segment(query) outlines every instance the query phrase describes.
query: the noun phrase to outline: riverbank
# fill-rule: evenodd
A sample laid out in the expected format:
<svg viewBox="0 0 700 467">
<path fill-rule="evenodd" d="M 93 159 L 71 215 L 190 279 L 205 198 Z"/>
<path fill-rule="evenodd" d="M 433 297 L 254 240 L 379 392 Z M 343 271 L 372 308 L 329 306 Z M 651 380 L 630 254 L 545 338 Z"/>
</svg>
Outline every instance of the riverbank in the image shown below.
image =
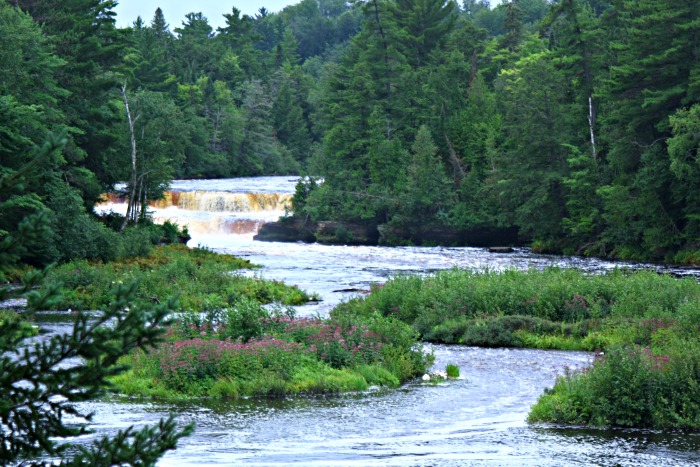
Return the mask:
<svg viewBox="0 0 700 467">
<path fill-rule="evenodd" d="M 290 305 L 302 304 L 316 298 L 296 287 L 242 273 L 256 267 L 247 260 L 198 248 L 190 249 L 181 245 L 155 247 L 149 255 L 105 263 L 76 261 L 59 266 L 49 272 L 46 283 L 61 287 L 64 293 L 54 304 L 57 309 L 97 310 L 107 308 L 114 299 L 113 289 L 123 284 L 135 284 L 135 295 L 143 302 L 165 302 L 177 297 L 172 309 L 178 313 L 173 316 L 164 339 L 157 348 L 147 352 L 137 352 L 122 359 L 121 363 L 133 367 L 128 371 L 112 379 L 113 391 L 133 397 L 151 397 L 172 399 L 205 398 L 237 398 L 245 396 L 273 397 L 296 394 L 323 394 L 366 390 L 371 386 L 395 387 L 428 371 L 433 359 L 418 346 L 417 334 L 405 323 L 378 315 L 352 319 L 334 316 L 327 318 L 298 318 Z"/>
<path fill-rule="evenodd" d="M 280 284 L 270 290 L 264 280 L 228 273 L 237 268 L 252 268 L 248 261 L 199 249 L 189 250 L 179 245 L 158 249 L 148 258 L 125 260 L 121 264 L 71 264 L 54 271 L 52 279 L 68 279 L 81 299 L 70 303 L 86 303 L 87 297 L 104 297 L 111 284 L 131 278 L 170 284 L 186 298 L 181 313 L 160 348 L 148 354 L 134 354 L 122 362 L 133 366 L 131 371 L 113 380 L 117 392 L 133 397 L 182 398 L 239 398 L 363 391 L 373 385 L 393 387 L 421 375 L 430 367 L 430 356 L 416 350 L 419 337 L 430 342 L 498 347 L 528 347 L 541 349 L 603 350 L 613 358 L 617 349 L 647 355 L 654 361 L 671 355 L 669 341 L 681 350 L 674 355 L 675 362 L 687 361 L 682 358 L 683 339 L 697 339 L 700 291 L 694 279 L 679 280 L 647 271 L 628 272 L 616 269 L 608 274 L 592 275 L 571 269 L 548 268 L 540 271 L 471 272 L 466 270 L 446 270 L 427 277 L 397 276 L 382 286 L 375 286 L 367 297 L 339 304 L 326 319 L 299 317 L 280 303 L 299 297 L 299 289 Z M 559 416 L 572 411 L 560 409 L 567 398 L 558 386 L 553 392 L 558 402 L 544 402 L 543 407 L 555 410 L 534 409 L 531 421 L 557 421 L 561 423 L 582 423 L 580 414 L 568 420 Z M 168 293 L 149 282 L 139 293 L 143 300 L 161 300 Z M 623 424 L 621 419 L 598 417 L 586 423 Z M 263 307 L 262 302 L 277 302 L 277 307 Z M 688 413 L 678 414 L 682 420 L 690 420 Z M 291 295 L 274 292 L 278 286 Z M 579 376 L 567 373 L 568 382 Z M 212 290 L 227 291 L 219 297 Z"/>
<path fill-rule="evenodd" d="M 524 347 L 529 348 L 597 351 L 598 358 L 591 367 L 577 372 L 568 372 L 558 379 L 553 390 L 545 392 L 530 414 L 529 421 L 664 429 L 669 428 L 695 430 L 700 429 L 700 355 L 696 342 L 700 334 L 700 286 L 694 278 L 680 279 L 647 271 L 616 270 L 600 275 L 590 275 L 577 270 L 551 268 L 543 270 L 492 272 L 476 272 L 461 270 L 442 271 L 427 277 L 397 276 L 383 285 L 374 287 L 371 294 L 340 305 L 336 312 L 352 316 L 376 313 L 408 323 L 428 342 L 493 347 Z"/>
<path fill-rule="evenodd" d="M 644 254 L 635 250 L 593 250 L 589 248 L 563 248 L 555 242 L 541 242 L 522 237 L 516 227 L 505 228 L 485 227 L 463 230 L 445 227 L 404 229 L 400 229 L 384 225 L 375 226 L 358 223 L 335 221 L 313 221 L 307 217 L 291 216 L 280 217 L 278 221 L 264 223 L 255 236 L 255 240 L 269 242 L 295 242 L 316 243 L 329 245 L 404 246 L 462 246 L 500 248 L 507 252 L 510 247 L 525 246 L 530 247 L 534 253 L 544 254 L 595 257 L 603 260 L 640 261 L 653 261 L 659 264 L 693 267 L 700 265 L 700 250 L 690 249 L 667 251 L 662 254 Z"/>
<path fill-rule="evenodd" d="M 521 246 L 525 244 L 518 236 L 517 229 L 486 228 L 467 230 L 459 230 L 447 228 L 428 228 L 411 231 L 404 231 L 384 225 L 377 227 L 356 223 L 333 221 L 313 221 L 295 216 L 281 217 L 278 221 L 265 223 L 254 237 L 257 241 L 295 242 L 299 241 L 303 242 L 333 245 L 345 244 L 352 245 L 438 245 L 461 246 Z"/>
</svg>

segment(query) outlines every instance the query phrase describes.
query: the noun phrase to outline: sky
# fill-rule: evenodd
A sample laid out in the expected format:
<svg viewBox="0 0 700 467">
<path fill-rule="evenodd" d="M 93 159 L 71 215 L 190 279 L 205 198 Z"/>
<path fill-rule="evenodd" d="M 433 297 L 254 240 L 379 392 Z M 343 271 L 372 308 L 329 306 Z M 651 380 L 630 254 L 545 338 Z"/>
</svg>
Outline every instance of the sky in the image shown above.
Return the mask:
<svg viewBox="0 0 700 467">
<path fill-rule="evenodd" d="M 231 12 L 234 6 L 244 14 L 253 16 L 262 6 L 271 12 L 280 12 L 285 6 L 299 3 L 302 0 L 199 0 L 195 2 L 184 0 L 118 0 L 118 5 L 114 10 L 117 14 L 117 27 L 130 27 L 139 15 L 149 25 L 156 9 L 160 7 L 171 30 L 181 26 L 186 14 L 192 12 L 202 12 L 208 19 L 211 26 L 215 29 L 224 25 L 223 14 Z"/>
</svg>

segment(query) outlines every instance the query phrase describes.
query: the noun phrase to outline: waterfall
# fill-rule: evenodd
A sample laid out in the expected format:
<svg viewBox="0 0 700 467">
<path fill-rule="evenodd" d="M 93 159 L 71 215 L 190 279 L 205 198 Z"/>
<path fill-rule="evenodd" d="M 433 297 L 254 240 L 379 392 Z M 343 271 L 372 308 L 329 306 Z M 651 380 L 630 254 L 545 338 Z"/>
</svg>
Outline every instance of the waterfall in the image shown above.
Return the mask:
<svg viewBox="0 0 700 467">
<path fill-rule="evenodd" d="M 196 190 L 187 191 L 172 190 L 164 192 L 164 198 L 150 203 L 149 211 L 154 222 L 161 223 L 168 221 L 187 227 L 191 234 L 222 234 L 245 235 L 256 234 L 265 222 L 276 219 L 283 214 L 286 208 L 291 206 L 292 193 L 256 192 L 214 191 Z M 97 205 L 95 209 L 97 213 L 116 212 L 124 215 L 127 200 L 117 194 L 109 193 L 103 196 L 103 202 Z"/>
<path fill-rule="evenodd" d="M 242 193 L 226 192 L 192 191 L 185 192 L 173 191 L 165 191 L 164 198 L 150 203 L 151 208 L 166 209 L 170 207 L 176 207 L 182 210 L 212 212 L 230 212 L 241 213 L 271 211 L 284 211 L 285 207 L 290 206 L 292 196 L 288 194 L 272 193 Z M 125 199 L 111 193 L 104 195 L 108 203 L 116 204 L 125 203 Z"/>
</svg>

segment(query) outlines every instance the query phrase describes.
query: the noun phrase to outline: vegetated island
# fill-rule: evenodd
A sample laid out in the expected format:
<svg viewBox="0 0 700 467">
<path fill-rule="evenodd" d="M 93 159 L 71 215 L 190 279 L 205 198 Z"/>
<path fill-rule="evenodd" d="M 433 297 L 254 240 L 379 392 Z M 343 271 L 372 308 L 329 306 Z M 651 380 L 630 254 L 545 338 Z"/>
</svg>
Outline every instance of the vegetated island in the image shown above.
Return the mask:
<svg viewBox="0 0 700 467">
<path fill-rule="evenodd" d="M 399 276 L 380 286 L 376 286 L 368 296 L 352 300 L 337 307 L 335 314 L 393 317 L 411 325 L 423 339 L 430 342 L 495 347 L 518 347 L 596 351 L 595 360 L 589 368 L 576 372 L 568 371 L 557 379 L 553 389 L 546 390 L 528 416 L 528 422 L 548 422 L 594 426 L 697 430 L 700 426 L 700 346 L 697 339 L 700 332 L 700 286 L 694 278 L 678 279 L 652 272 L 615 270 L 603 275 L 591 275 L 578 270 L 550 268 L 543 270 L 484 272 L 454 270 L 439 272 L 429 277 Z"/>
<path fill-rule="evenodd" d="M 174 296 L 178 297 L 175 315 L 158 347 L 148 352 L 138 351 L 122 359 L 121 363 L 131 366 L 130 370 L 112 379 L 113 392 L 133 397 L 188 398 L 196 397 L 233 398 L 244 396 L 280 396 L 296 394 L 323 394 L 364 390 L 374 385 L 395 387 L 413 378 L 425 375 L 434 360 L 418 346 L 418 334 L 408 325 L 395 318 L 378 315 L 352 315 L 332 312 L 329 318 L 298 318 L 290 305 L 299 305 L 315 298 L 295 286 L 243 275 L 238 271 L 254 267 L 248 261 L 199 248 L 189 249 L 181 245 L 157 246 L 149 255 L 104 262 L 75 261 L 57 267 L 48 274 L 47 282 L 63 284 L 64 292 L 56 307 L 60 309 L 102 309 L 114 298 L 113 287 L 132 282 L 137 283 L 136 296 L 145 301 L 160 302 Z"/>
<path fill-rule="evenodd" d="M 394 387 L 428 372 L 433 360 L 417 346 L 420 341 L 493 347 L 516 347 L 596 351 L 595 361 L 585 371 L 564 373 L 542 396 L 529 415 L 528 421 L 631 427 L 697 430 L 700 413 L 700 356 L 697 339 L 700 328 L 700 285 L 693 279 L 678 279 L 652 272 L 615 270 L 603 275 L 591 275 L 578 270 L 553 268 L 526 271 L 478 272 L 454 269 L 426 277 L 396 276 L 383 285 L 374 286 L 369 294 L 338 305 L 327 318 L 297 317 L 290 307 L 313 298 L 296 287 L 235 273 L 253 267 L 248 261 L 198 248 L 171 245 L 155 247 L 148 255 L 103 262 L 76 261 L 56 267 L 47 274 L 47 283 L 62 283 L 65 291 L 57 308 L 96 309 L 109 305 L 114 285 L 135 281 L 137 298 L 155 303 L 179 294 L 177 312 L 159 346 L 150 352 L 136 351 L 121 360 L 132 368 L 111 380 L 114 392 L 132 397 L 181 398 L 262 396 L 273 397 L 297 394 L 323 394 L 363 390 L 375 384 Z"/>
</svg>

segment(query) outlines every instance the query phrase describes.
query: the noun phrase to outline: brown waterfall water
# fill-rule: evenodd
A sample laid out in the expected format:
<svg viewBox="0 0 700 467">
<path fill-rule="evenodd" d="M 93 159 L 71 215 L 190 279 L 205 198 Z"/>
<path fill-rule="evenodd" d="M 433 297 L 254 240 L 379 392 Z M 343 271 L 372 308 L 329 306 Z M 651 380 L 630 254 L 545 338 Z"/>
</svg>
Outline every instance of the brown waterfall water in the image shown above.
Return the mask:
<svg viewBox="0 0 700 467">
<path fill-rule="evenodd" d="M 462 378 L 433 387 L 416 380 L 398 389 L 375 388 L 366 392 L 336 396 L 267 400 L 247 399 L 234 401 L 156 402 L 118 400 L 85 404 L 94 413 L 96 434 L 112 433 L 128 426 L 152 423 L 174 411 L 181 423 L 196 422 L 197 431 L 161 460 L 162 466 L 211 465 L 422 466 L 567 466 L 571 465 L 670 466 L 698 465 L 700 461 L 700 435 L 634 430 L 597 430 L 578 427 L 530 426 L 524 421 L 529 408 L 565 367 L 580 368 L 592 360 L 588 353 L 513 349 L 488 349 L 460 346 L 431 346 L 439 369 L 452 362 L 460 366 Z M 280 279 L 320 295 L 324 302 L 299 308 L 299 314 L 325 314 L 335 304 L 356 294 L 337 290 L 362 290 L 397 273 L 423 274 L 454 267 L 475 269 L 538 268 L 554 265 L 600 271 L 621 267 L 665 269 L 661 266 L 612 262 L 574 257 L 536 255 L 523 248 L 510 255 L 495 254 L 481 248 L 411 247 L 360 247 L 256 242 L 251 239 L 261 224 L 283 215 L 283 206 L 293 192 L 294 180 L 286 176 L 249 179 L 174 182 L 169 199 L 153 206 L 153 217 L 188 226 L 193 237 L 190 244 L 243 256 L 264 267 L 258 274 L 265 278 Z M 99 208 L 119 210 L 121 205 L 115 200 Z M 45 323 L 59 333 L 67 324 Z M 690 270 L 669 270 L 677 274 L 698 274 Z"/>
</svg>

